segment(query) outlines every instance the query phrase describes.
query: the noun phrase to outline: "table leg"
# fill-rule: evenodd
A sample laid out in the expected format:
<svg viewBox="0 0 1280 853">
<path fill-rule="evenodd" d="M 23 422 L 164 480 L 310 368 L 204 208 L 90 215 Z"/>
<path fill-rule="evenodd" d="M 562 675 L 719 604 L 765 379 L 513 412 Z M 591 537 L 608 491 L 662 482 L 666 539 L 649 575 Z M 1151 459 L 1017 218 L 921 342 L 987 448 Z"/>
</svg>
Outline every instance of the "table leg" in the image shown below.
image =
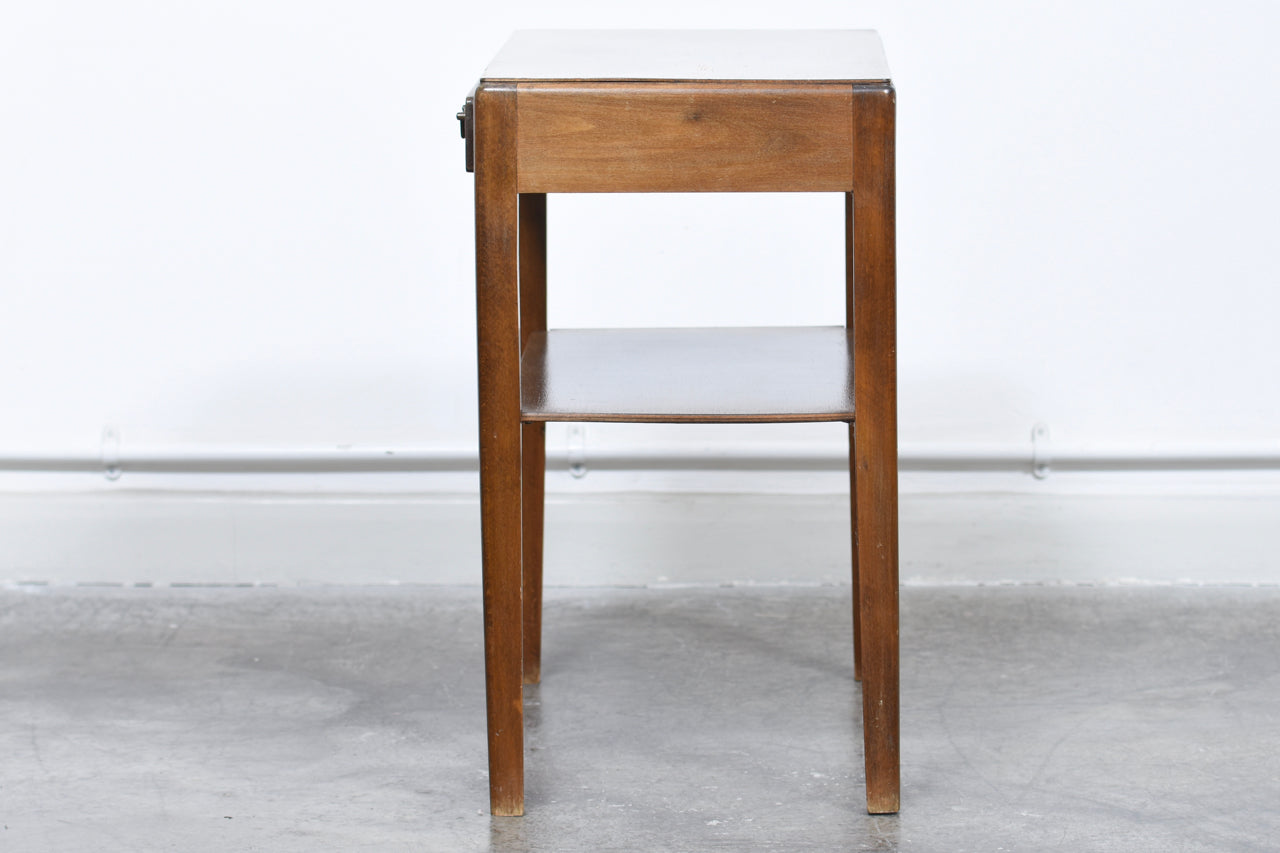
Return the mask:
<svg viewBox="0 0 1280 853">
<path fill-rule="evenodd" d="M 860 627 L 861 623 L 859 612 L 861 604 L 857 541 L 857 505 L 856 423 L 851 421 L 848 425 L 849 468 L 850 479 L 851 585 L 854 667 L 855 680 L 861 681 L 862 655 Z M 846 282 L 846 329 L 853 329 L 855 324 L 854 300 L 853 229 L 853 193 L 845 193 L 845 260 Z"/>
<path fill-rule="evenodd" d="M 474 100 L 476 136 L 475 157 L 479 434 L 487 713 L 491 810 L 494 815 L 523 814 L 523 773 L 522 652 L 520 349 L 517 268 L 516 116 L 514 84 L 485 85 L 478 88 Z"/>
<path fill-rule="evenodd" d="M 538 683 L 540 679 L 542 616 L 544 502 L 545 478 L 545 422 L 522 424 L 522 443 L 523 635 L 523 683 Z M 519 265 L 520 335 L 522 352 L 532 332 L 546 331 L 546 194 L 526 194 L 519 196 Z"/>
<path fill-rule="evenodd" d="M 864 738 L 868 812 L 897 813 L 900 801 L 899 708 L 896 368 L 894 133 L 894 93 L 890 87 L 855 88 L 853 228 L 855 375 L 855 493 L 859 582 Z"/>
</svg>

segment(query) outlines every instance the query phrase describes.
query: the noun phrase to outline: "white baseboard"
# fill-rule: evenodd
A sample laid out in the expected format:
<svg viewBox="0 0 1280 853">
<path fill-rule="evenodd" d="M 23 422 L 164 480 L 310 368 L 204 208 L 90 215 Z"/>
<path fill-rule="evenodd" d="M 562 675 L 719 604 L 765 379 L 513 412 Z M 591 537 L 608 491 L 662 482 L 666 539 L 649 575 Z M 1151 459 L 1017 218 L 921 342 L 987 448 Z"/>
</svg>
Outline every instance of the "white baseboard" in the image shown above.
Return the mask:
<svg viewBox="0 0 1280 853">
<path fill-rule="evenodd" d="M 0 492 L 0 580 L 12 583 L 89 584 L 474 584 L 479 582 L 479 505 L 473 492 L 300 493 L 85 490 Z M 1121 481 L 1102 488 L 985 490 L 904 488 L 901 500 L 901 575 L 904 583 L 1280 583 L 1280 488 L 1239 485 L 1174 491 Z M 687 584 L 848 583 L 848 499 L 840 493 L 696 493 L 672 491 L 577 492 L 553 489 L 547 506 L 546 583 L 559 586 Z"/>
</svg>

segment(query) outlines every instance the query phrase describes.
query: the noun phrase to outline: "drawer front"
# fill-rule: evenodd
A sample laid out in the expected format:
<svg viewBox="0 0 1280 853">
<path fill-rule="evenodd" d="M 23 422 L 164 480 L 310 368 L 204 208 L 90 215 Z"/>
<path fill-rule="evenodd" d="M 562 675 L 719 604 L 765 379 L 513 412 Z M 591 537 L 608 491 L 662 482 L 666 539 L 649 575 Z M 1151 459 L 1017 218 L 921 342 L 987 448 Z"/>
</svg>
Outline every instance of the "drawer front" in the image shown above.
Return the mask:
<svg viewBox="0 0 1280 853">
<path fill-rule="evenodd" d="M 587 192 L 851 191 L 853 170 L 853 88 L 851 84 L 699 83 L 519 83 L 517 89 L 517 180 L 520 193 Z"/>
</svg>

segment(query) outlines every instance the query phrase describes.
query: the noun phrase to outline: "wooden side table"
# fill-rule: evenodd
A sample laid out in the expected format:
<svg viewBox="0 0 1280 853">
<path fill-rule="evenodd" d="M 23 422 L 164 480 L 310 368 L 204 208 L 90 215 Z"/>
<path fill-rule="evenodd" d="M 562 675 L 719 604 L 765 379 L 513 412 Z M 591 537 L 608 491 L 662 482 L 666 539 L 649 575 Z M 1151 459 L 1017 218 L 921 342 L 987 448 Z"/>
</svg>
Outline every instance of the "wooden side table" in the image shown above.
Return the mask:
<svg viewBox="0 0 1280 853">
<path fill-rule="evenodd" d="M 460 116 L 475 183 L 480 456 L 487 703 L 491 807 L 495 815 L 523 814 L 522 684 L 539 681 L 545 425 L 547 421 L 726 422 L 848 421 L 853 524 L 854 673 L 862 682 L 867 811 L 891 814 L 899 809 L 897 489 L 895 328 L 894 93 L 878 37 L 871 31 L 527 31 L 517 33 L 492 61 Z M 546 193 L 564 192 L 709 192 L 841 191 L 846 197 L 846 326 L 829 328 L 546 330 Z"/>
</svg>

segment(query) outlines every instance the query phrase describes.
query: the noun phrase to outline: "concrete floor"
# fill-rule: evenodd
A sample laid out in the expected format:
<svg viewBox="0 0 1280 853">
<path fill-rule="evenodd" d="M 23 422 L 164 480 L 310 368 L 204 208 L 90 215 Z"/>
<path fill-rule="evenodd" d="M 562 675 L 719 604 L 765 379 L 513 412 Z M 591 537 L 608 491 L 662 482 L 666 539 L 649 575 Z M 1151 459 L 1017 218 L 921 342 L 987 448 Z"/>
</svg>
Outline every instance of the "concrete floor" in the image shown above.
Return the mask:
<svg viewBox="0 0 1280 853">
<path fill-rule="evenodd" d="M 997 850 L 1238 851 L 1280 849 L 1280 589 L 999 587 L 904 589 L 902 603 L 903 813 L 872 818 L 863 812 L 859 701 L 850 673 L 847 588 L 553 590 L 548 599 L 544 683 L 527 691 L 527 815 L 522 819 L 487 816 L 479 590 L 420 588 L 357 589 L 29 589 L 0 593 L 0 851 L 398 851 Z"/>
</svg>

